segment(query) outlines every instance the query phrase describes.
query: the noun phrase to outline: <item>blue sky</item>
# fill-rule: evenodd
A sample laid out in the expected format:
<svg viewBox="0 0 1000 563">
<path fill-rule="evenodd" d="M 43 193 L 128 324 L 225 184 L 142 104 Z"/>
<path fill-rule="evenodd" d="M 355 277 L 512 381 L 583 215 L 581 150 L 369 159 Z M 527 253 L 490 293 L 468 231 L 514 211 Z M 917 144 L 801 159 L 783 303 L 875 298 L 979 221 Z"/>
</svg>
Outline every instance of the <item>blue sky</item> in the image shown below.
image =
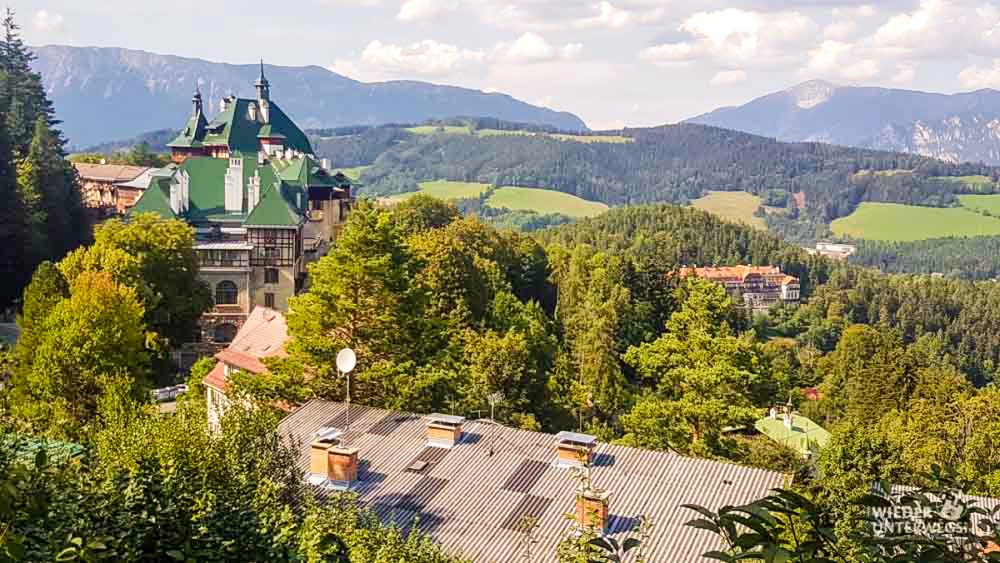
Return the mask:
<svg viewBox="0 0 1000 563">
<path fill-rule="evenodd" d="M 879 85 L 950 93 L 988 87 L 1000 88 L 1000 1 L 935 0 L 862 2 L 818 0 L 746 0 L 731 2 L 679 0 L 247 0 L 96 0 L 13 0 L 27 42 L 38 45 L 116 46 L 232 63 L 248 63 L 263 57 L 268 63 L 294 66 L 319 65 L 362 81 L 413 79 L 508 93 L 526 101 L 576 113 L 594 128 L 670 123 L 720 106 L 744 103 L 750 99 L 816 77 L 842 84 Z"/>
</svg>

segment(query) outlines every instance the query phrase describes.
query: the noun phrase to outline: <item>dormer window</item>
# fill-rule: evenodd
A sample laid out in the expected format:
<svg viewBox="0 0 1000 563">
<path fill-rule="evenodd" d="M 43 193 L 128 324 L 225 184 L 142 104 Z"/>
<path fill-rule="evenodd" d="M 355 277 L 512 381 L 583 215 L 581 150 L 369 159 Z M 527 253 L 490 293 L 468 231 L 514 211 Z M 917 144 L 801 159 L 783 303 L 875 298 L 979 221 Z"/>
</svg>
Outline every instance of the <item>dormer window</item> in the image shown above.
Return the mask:
<svg viewBox="0 0 1000 563">
<path fill-rule="evenodd" d="M 257 103 L 251 102 L 248 107 L 248 116 L 249 120 L 253 121 L 257 121 L 258 110 Z"/>
</svg>

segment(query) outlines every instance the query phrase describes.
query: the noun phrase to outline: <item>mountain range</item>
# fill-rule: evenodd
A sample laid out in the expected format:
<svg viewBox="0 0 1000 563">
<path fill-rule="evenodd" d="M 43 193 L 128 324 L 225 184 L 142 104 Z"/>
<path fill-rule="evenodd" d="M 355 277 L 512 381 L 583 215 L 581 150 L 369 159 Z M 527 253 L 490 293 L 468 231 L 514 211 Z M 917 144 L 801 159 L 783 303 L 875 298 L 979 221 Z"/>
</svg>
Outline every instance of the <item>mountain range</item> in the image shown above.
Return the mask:
<svg viewBox="0 0 1000 563">
<path fill-rule="evenodd" d="M 732 129 L 770 137 L 785 141 L 811 141 L 901 152 L 910 152 L 953 162 L 981 162 L 1000 165 L 1000 92 L 989 89 L 951 95 L 889 88 L 841 86 L 814 79 L 788 89 L 758 98 L 738 107 L 726 107 L 692 118 L 688 122 Z"/>
<path fill-rule="evenodd" d="M 149 131 L 182 126 L 190 111 L 195 85 L 199 84 L 209 110 L 216 110 L 222 97 L 232 94 L 247 96 L 253 93 L 253 83 L 259 73 L 258 65 L 234 65 L 119 48 L 74 47 L 50 45 L 32 48 L 37 58 L 33 66 L 40 75 L 71 145 L 77 147 L 130 137 Z M 542 124 L 566 130 L 586 130 L 586 124 L 575 115 L 528 104 L 508 95 L 414 81 L 358 82 L 318 66 L 292 67 L 265 65 L 265 72 L 272 86 L 273 97 L 303 128 L 314 128 L 387 123 L 406 123 L 456 116 L 492 117 L 512 121 Z"/>
</svg>

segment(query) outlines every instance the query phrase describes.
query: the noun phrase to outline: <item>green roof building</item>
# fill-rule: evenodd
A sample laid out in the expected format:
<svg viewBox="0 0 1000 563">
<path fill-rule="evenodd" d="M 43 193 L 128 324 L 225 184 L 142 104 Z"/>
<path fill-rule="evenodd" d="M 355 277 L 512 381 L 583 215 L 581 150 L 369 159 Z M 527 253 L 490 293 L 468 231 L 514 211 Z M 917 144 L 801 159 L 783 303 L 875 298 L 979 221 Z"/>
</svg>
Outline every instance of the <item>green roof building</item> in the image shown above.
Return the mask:
<svg viewBox="0 0 1000 563">
<path fill-rule="evenodd" d="M 776 409 L 772 409 L 768 417 L 759 420 L 754 424 L 757 431 L 807 457 L 815 450 L 826 446 L 830 438 L 830 433 L 812 420 L 808 418 L 795 413 L 786 407 L 785 412 L 780 415 Z"/>
<path fill-rule="evenodd" d="M 353 203 L 351 180 L 342 174 L 331 171 L 327 162 L 316 158 L 307 137 L 270 97 L 270 89 L 262 63 L 256 99 L 225 98 L 220 112 L 210 120 L 205 116 L 200 91 L 193 96 L 193 111 L 184 129 L 170 144 L 173 164 L 150 174 L 149 185 L 129 213 L 154 213 L 162 217 L 185 220 L 196 232 L 201 277 L 212 287 L 216 305 L 202 319 L 202 331 L 197 339 L 207 345 L 201 354 L 228 343 L 256 305 L 287 312 L 288 300 L 303 286 L 307 262 L 321 257 L 335 240 Z"/>
</svg>

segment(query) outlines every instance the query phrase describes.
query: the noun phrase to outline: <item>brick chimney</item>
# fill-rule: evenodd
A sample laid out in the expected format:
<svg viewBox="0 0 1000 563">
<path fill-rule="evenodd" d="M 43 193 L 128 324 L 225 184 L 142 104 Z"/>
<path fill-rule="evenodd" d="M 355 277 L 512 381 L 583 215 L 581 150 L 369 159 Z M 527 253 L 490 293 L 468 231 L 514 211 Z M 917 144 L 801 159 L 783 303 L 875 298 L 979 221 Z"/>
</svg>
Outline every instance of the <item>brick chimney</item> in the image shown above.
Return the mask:
<svg viewBox="0 0 1000 563">
<path fill-rule="evenodd" d="M 462 440 L 462 425 L 465 421 L 464 417 L 452 415 L 446 415 L 437 413 L 426 416 L 427 425 L 426 430 L 427 446 L 434 447 L 451 448 Z"/>
<path fill-rule="evenodd" d="M 556 466 L 565 468 L 589 466 L 592 462 L 593 452 L 596 442 L 596 437 L 591 435 L 563 431 L 556 434 L 556 441 L 557 457 Z"/>
<path fill-rule="evenodd" d="M 609 504 L 610 492 L 585 485 L 577 490 L 576 503 L 576 522 L 578 526 L 592 529 L 602 534 L 606 531 L 609 515 Z"/>
<path fill-rule="evenodd" d="M 359 449 L 343 446 L 340 441 L 341 431 L 333 428 L 322 428 L 310 445 L 310 469 L 308 479 L 311 484 L 340 489 L 349 488 L 351 483 L 357 480 L 359 463 L 358 459 Z"/>
</svg>

